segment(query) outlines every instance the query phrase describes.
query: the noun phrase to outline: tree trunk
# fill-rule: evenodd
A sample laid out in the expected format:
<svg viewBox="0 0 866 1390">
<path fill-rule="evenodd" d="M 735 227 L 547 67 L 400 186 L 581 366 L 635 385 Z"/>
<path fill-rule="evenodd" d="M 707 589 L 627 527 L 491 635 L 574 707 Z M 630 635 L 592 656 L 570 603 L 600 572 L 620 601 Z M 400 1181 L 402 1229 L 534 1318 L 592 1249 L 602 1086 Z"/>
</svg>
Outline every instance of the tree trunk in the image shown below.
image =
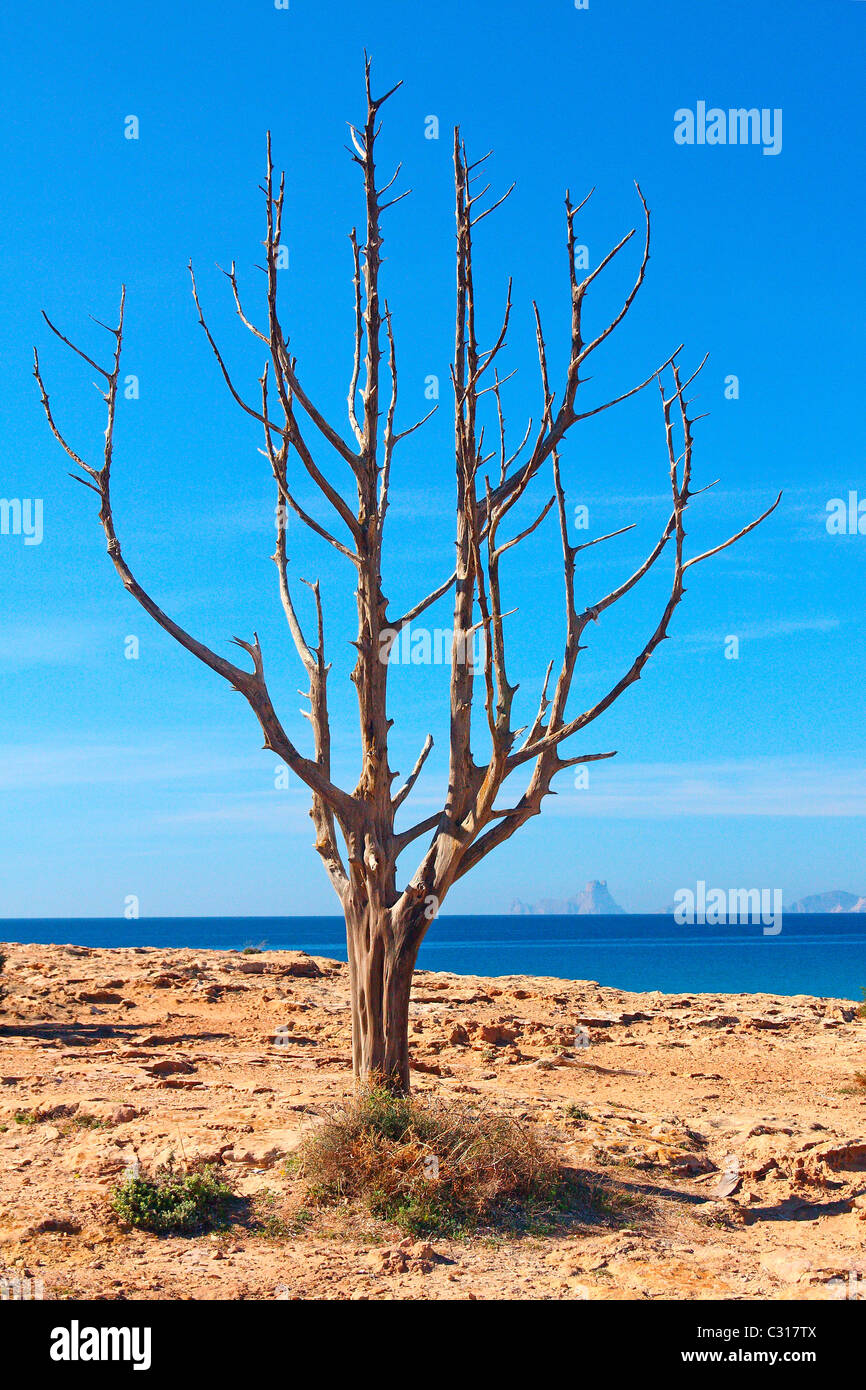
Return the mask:
<svg viewBox="0 0 866 1390">
<path fill-rule="evenodd" d="M 408 1094 L 410 1084 L 408 1038 L 409 1004 L 411 984 L 418 947 L 407 942 L 404 935 L 395 936 L 389 913 L 368 904 L 359 909 L 349 908 L 346 912 L 347 939 L 351 994 L 353 1071 L 356 1079 L 365 1084 L 383 1085 L 397 1094 Z"/>
</svg>

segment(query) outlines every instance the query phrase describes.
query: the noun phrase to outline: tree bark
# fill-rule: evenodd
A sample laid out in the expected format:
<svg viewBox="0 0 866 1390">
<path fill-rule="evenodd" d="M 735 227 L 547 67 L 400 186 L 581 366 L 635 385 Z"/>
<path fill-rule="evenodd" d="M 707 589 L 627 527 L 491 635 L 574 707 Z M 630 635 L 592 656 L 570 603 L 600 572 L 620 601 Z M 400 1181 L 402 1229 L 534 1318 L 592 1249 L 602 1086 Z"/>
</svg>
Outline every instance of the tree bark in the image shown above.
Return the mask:
<svg viewBox="0 0 866 1390">
<path fill-rule="evenodd" d="M 398 1094 L 408 1094 L 410 1084 L 408 1034 L 410 990 L 418 947 L 401 932 L 395 934 L 390 911 L 368 904 L 351 904 L 346 910 L 347 943 L 351 993 L 353 1070 L 356 1080 L 366 1085 L 381 1085 Z"/>
</svg>

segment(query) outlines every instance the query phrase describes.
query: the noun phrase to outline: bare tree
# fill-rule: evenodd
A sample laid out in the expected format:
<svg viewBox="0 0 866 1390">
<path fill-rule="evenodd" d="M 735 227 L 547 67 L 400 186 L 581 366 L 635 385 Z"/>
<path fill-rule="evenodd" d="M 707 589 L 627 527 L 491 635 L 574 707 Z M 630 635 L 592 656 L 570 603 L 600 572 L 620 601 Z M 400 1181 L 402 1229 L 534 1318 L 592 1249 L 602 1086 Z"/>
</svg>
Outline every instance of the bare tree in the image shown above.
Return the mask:
<svg viewBox="0 0 866 1390">
<path fill-rule="evenodd" d="M 135 578 L 123 555 L 113 519 L 110 484 L 126 293 L 122 291 L 111 365 L 102 368 L 46 320 L 50 329 L 101 375 L 107 412 L 104 460 L 96 469 L 72 450 L 56 423 L 34 351 L 35 374 L 50 427 L 78 470 L 71 475 L 98 494 L 108 553 L 126 589 L 168 634 L 245 696 L 263 730 L 265 747 L 278 755 L 312 792 L 315 845 L 345 913 L 350 971 L 354 1073 L 404 1091 L 409 1087 L 408 1014 L 411 981 L 421 941 L 452 885 L 538 813 L 558 770 L 615 755 L 611 750 L 562 756 L 561 745 L 593 723 L 634 683 L 663 639 L 683 594 L 685 571 L 745 536 L 779 504 L 706 553 L 685 558 L 684 516 L 691 497 L 693 426 L 686 394 L 697 372 L 683 380 L 676 351 L 643 381 L 612 400 L 580 412 L 576 404 L 586 362 L 623 321 L 644 280 L 650 249 L 650 212 L 638 186 L 646 233 L 634 285 L 614 318 L 594 336 L 584 335 L 584 304 L 593 283 L 636 234 L 632 229 L 582 280 L 577 273 L 575 220 L 588 199 L 575 206 L 566 194 L 565 215 L 571 320 L 568 364 L 559 395 L 551 388 L 542 319 L 534 306 L 542 406 L 514 453 L 507 450 L 499 364 L 512 310 L 510 282 L 499 337 L 485 350 L 478 343 L 473 258 L 474 229 L 512 192 L 483 208 L 487 186 L 474 191 L 485 157 L 470 163 L 458 129 L 454 135 L 457 246 L 456 339 L 453 365 L 456 483 L 456 566 L 453 573 L 401 616 L 392 615 L 382 587 L 383 544 L 394 455 L 400 442 L 425 422 L 397 430 L 397 365 L 391 313 L 380 295 L 383 214 L 407 193 L 387 197 L 400 171 L 380 188 L 375 164 L 380 109 L 397 88 L 376 99 L 372 96 L 369 60 L 365 60 L 366 115 L 363 127 L 350 126 L 351 157 L 363 177 L 365 216 L 363 239 L 351 232 L 355 295 L 354 357 L 348 399 L 349 437 L 330 423 L 306 393 L 277 308 L 285 182 L 275 180 L 268 134 L 265 184 L 267 324 L 259 328 L 244 309 L 234 263 L 226 273 L 239 318 L 264 347 L 266 359 L 254 405 L 241 395 L 206 322 L 190 264 L 197 315 L 232 397 L 264 430 L 264 447 L 279 501 L 354 567 L 358 624 L 354 681 L 360 718 L 361 771 L 355 790 L 342 790 L 332 779 L 323 611 L 318 581 L 311 585 L 316 614 L 315 637 L 305 636 L 289 584 L 286 530 L 279 527 L 275 556 L 281 602 L 295 647 L 308 676 L 313 755 L 305 756 L 289 737 L 270 701 L 259 640 L 233 639 L 249 656 L 253 669 L 236 666 L 195 638 L 164 612 Z M 577 546 L 569 538 L 559 452 L 572 426 L 633 396 L 655 380 L 659 383 L 669 465 L 672 510 L 653 549 L 630 577 L 588 607 L 580 609 L 575 598 L 575 561 L 580 550 L 632 529 L 628 526 Z M 400 631 L 451 590 L 454 594 L 450 684 L 449 785 L 442 810 L 400 830 L 396 823 L 433 746 L 429 734 L 410 774 L 397 792 L 389 759 L 388 654 Z M 564 577 L 565 643 L 554 681 L 551 659 L 531 726 L 512 728 L 512 706 L 517 687 L 508 681 L 501 576 L 503 558 L 541 525 L 552 510 L 558 520 Z M 566 710 L 584 630 L 633 589 L 669 548 L 674 553 L 670 594 L 655 628 L 617 681 L 588 709 L 573 715 Z M 508 539 L 501 539 L 503 524 L 541 470 L 549 468 L 553 492 L 537 516 Z M 294 478 L 306 474 L 328 506 L 324 522 L 311 515 L 296 498 Z M 326 446 L 354 476 L 346 492 L 332 485 L 316 458 Z M 411 877 L 398 876 L 399 857 L 423 836 L 430 839 Z M 525 768 L 525 788 L 512 805 L 496 805 L 504 782 Z M 472 715 L 477 704 L 488 751 L 479 762 L 473 750 Z M 478 688 L 471 653 L 476 634 L 484 651 Z M 486 452 L 482 413 L 489 412 L 497 444 Z"/>
</svg>

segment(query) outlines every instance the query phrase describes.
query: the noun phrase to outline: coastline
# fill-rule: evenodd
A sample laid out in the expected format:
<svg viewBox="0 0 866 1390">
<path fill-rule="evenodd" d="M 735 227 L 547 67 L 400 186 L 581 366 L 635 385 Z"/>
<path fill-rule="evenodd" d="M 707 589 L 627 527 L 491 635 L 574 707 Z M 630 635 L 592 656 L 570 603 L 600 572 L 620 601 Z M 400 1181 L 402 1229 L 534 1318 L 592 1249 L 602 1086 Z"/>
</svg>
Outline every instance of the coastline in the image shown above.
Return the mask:
<svg viewBox="0 0 866 1390">
<path fill-rule="evenodd" d="M 866 1276 L 866 1091 L 856 1082 L 866 1031 L 855 1001 L 807 996 L 639 993 L 555 978 L 418 972 L 412 998 L 413 1087 L 524 1119 L 544 1133 L 564 1164 L 606 1188 L 608 1204 L 567 1234 L 434 1242 L 426 1255 L 388 1226 L 322 1210 L 286 1239 L 246 1225 L 228 1239 L 155 1237 L 119 1228 L 106 1211 L 106 1196 L 134 1158 L 149 1166 L 169 1157 L 216 1161 L 248 1203 L 271 1203 L 290 1225 L 300 1197 L 284 1163 L 327 1107 L 351 1092 L 347 971 L 341 962 L 283 951 L 243 954 L 196 949 L 9 945 L 0 1022 L 2 1085 L 0 1089 L 0 1268 L 43 1279 L 46 1297 L 183 1298 L 836 1298 L 842 1281 Z M 733 1154 L 739 1183 L 729 1197 L 713 1196 Z M 575 1027 L 587 1030 L 589 1046 L 575 1048 Z"/>
<path fill-rule="evenodd" d="M 638 992 L 659 989 L 665 992 L 810 994 L 821 997 L 857 997 L 866 981 L 866 916 L 857 913 L 786 916 L 780 934 L 767 936 L 759 924 L 679 926 L 667 915 L 568 916 L 466 915 L 442 913 L 422 943 L 419 968 L 474 976 L 523 975 L 577 981 L 590 978 L 611 987 Z M 140 947 L 234 950 L 259 946 L 268 951 L 299 950 L 336 960 L 346 960 L 345 925 L 341 917 L 201 917 L 195 918 L 88 918 L 0 919 L 0 937 L 23 943 L 78 944 L 99 948 Z"/>
</svg>

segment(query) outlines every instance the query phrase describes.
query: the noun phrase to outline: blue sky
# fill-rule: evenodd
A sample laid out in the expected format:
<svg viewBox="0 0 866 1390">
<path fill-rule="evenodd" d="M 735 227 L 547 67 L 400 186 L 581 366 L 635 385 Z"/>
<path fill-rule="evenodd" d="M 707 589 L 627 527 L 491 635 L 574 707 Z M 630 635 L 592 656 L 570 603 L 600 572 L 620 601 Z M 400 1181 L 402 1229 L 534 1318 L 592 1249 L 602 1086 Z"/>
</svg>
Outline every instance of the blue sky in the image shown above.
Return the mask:
<svg viewBox="0 0 866 1390">
<path fill-rule="evenodd" d="M 137 895 L 142 915 L 334 912 L 336 902 L 315 854 L 303 788 L 280 789 L 248 706 L 155 627 L 124 593 L 105 555 L 92 495 L 75 486 L 40 413 L 29 353 L 37 342 L 59 421 L 85 457 L 97 454 L 104 422 L 90 374 L 43 328 L 41 307 L 88 350 L 105 353 L 106 336 L 87 316 L 113 320 L 121 282 L 128 284 L 124 372 L 139 377 L 140 399 L 121 402 L 113 480 L 115 518 L 129 561 L 160 604 L 212 646 L 259 631 L 275 702 L 293 738 L 306 747 L 298 665 L 281 617 L 271 555 L 274 501 L 257 429 L 229 400 L 195 319 L 185 266 L 192 256 L 212 328 L 251 394 L 263 362 L 235 318 L 217 267 L 234 259 L 251 296 L 257 289 L 265 129 L 288 179 L 284 313 L 307 388 L 342 426 L 353 345 L 348 229 L 363 215 L 357 171 L 345 153 L 346 123 L 362 114 L 361 50 L 372 51 L 378 88 L 406 83 L 387 108 L 380 155 L 414 192 L 387 215 L 385 280 L 398 340 L 403 426 L 425 412 L 425 378 L 440 376 L 443 402 L 432 424 L 404 444 L 394 485 L 385 591 L 400 610 L 449 572 L 453 467 L 447 381 L 453 343 L 453 243 L 450 129 L 458 121 L 476 155 L 494 146 L 493 188 L 518 184 L 506 208 L 479 228 L 476 252 L 482 335 L 496 336 L 507 274 L 515 275 L 506 412 L 518 439 L 539 403 L 530 300 L 542 307 L 554 375 L 563 373 L 568 311 L 561 199 L 597 188 L 577 231 L 594 264 L 640 215 L 631 180 L 638 177 L 654 214 L 654 246 L 646 284 L 624 326 L 596 356 L 587 408 L 641 380 L 682 341 L 690 365 L 706 352 L 695 460 L 697 483 L 723 479 L 692 511 L 688 541 L 697 551 L 725 537 L 786 491 L 780 511 L 740 545 L 695 571 L 667 642 L 640 681 L 573 751 L 618 748 L 580 790 L 565 775 L 546 812 L 456 888 L 445 910 L 502 912 L 514 898 L 562 897 L 600 876 L 627 910 L 657 910 L 699 878 L 721 886 L 781 886 L 786 900 L 831 887 L 866 893 L 866 707 L 863 700 L 866 535 L 828 535 L 827 501 L 865 490 L 862 84 L 866 4 L 591 0 L 587 11 L 566 0 L 440 0 L 435 6 L 314 0 L 124 5 L 49 3 L 8 8 L 0 21 L 4 113 L 1 338 L 2 498 L 43 500 L 42 543 L 0 534 L 0 916 L 121 916 L 126 895 Z M 574 430 L 563 460 L 569 503 L 589 507 L 589 536 L 636 521 L 629 535 L 585 554 L 578 599 L 591 602 L 624 578 L 651 545 L 670 509 L 658 396 L 655 388 Z M 534 713 L 544 667 L 562 645 L 558 542 L 552 518 L 517 555 L 506 581 L 519 709 Z M 321 578 L 328 614 L 336 774 L 353 786 L 358 768 L 350 669 L 351 574 L 299 526 L 290 531 L 294 574 Z M 428 729 L 437 745 L 414 796 L 421 815 L 441 799 L 447 720 L 445 667 L 409 667 L 393 672 L 394 765 L 408 773 Z M 668 574 L 660 572 L 595 630 L 572 691 L 575 708 L 597 698 L 642 645 L 665 598 Z M 674 113 L 698 104 L 782 110 L 782 148 L 676 144 Z M 596 288 L 588 313 L 600 328 L 614 312 L 636 266 L 631 247 Z M 428 614 L 431 627 L 449 626 L 446 602 Z M 139 117 L 140 139 L 124 139 L 126 116 Z M 739 660 L 724 659 L 727 636 L 739 636 Z M 425 139 L 427 116 L 439 117 L 441 139 Z M 139 660 L 124 658 L 127 637 L 139 637 Z M 728 376 L 739 378 L 739 399 L 724 398 Z"/>
</svg>

